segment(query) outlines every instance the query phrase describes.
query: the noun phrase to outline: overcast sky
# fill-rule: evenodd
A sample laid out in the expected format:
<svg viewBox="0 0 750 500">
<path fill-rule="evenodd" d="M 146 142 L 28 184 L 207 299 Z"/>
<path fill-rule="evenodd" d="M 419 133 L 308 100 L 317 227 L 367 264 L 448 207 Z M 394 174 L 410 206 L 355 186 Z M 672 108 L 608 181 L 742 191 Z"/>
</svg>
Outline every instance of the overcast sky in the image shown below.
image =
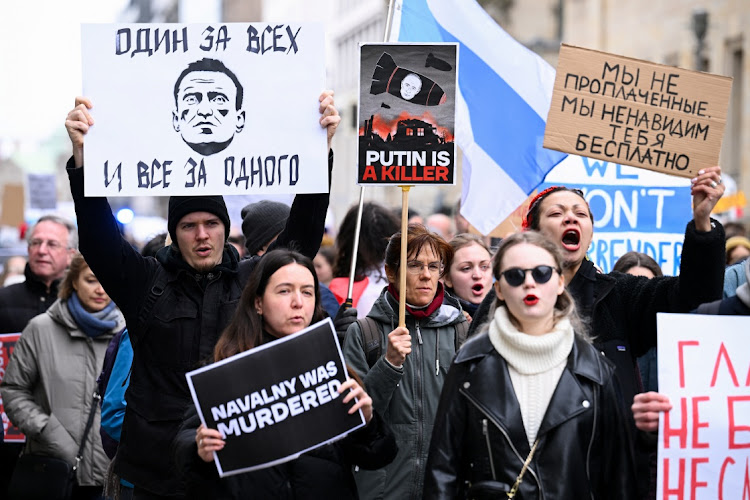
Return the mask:
<svg viewBox="0 0 750 500">
<path fill-rule="evenodd" d="M 64 130 L 64 120 L 67 113 L 74 105 L 74 99 L 81 91 L 80 23 L 93 22 L 114 22 L 129 0 L 0 0 L 0 142 L 34 142 L 44 139 L 57 130 Z"/>
</svg>

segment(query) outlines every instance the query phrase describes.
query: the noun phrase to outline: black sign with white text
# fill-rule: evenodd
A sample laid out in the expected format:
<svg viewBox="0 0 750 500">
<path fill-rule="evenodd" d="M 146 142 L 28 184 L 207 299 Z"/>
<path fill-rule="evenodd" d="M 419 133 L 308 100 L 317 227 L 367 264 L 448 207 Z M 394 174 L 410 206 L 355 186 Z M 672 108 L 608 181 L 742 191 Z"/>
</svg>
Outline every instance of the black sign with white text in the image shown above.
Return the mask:
<svg viewBox="0 0 750 500">
<path fill-rule="evenodd" d="M 202 421 L 207 427 L 219 430 L 225 438 L 226 446 L 214 456 L 221 477 L 271 466 L 294 459 L 300 454 L 333 441 L 364 425 L 364 419 L 360 411 L 349 416 L 348 410 L 355 403 L 342 404 L 343 396 L 336 391 L 347 378 L 344 362 L 332 322 L 328 319 L 299 332 L 187 374 L 188 383 Z"/>
</svg>

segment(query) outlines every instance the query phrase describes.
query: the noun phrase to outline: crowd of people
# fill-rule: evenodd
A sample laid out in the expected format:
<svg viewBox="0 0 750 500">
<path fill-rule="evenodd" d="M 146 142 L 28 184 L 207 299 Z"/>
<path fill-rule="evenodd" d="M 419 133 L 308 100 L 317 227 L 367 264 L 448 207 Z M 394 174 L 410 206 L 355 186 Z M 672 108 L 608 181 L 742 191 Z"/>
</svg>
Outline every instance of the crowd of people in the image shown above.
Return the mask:
<svg viewBox="0 0 750 500">
<path fill-rule="evenodd" d="M 740 233 L 726 239 L 723 227 L 709 215 L 724 191 L 720 167 L 704 168 L 692 182 L 693 218 L 686 229 L 679 276 L 664 276 L 652 258 L 635 252 L 624 255 L 608 275 L 585 257 L 594 236 L 594 217 L 581 190 L 560 186 L 544 190 L 532 200 L 520 231 L 504 238 L 497 251 L 446 216 L 432 216 L 408 225 L 404 236 L 395 212 L 374 202 L 364 204 L 359 245 L 354 242 L 357 206 L 348 211 L 331 246 L 322 248 L 329 194 L 297 194 L 291 207 L 265 201 L 243 208 L 242 239 L 230 239 L 230 217 L 222 196 L 170 197 L 165 231 L 140 252 L 123 238 L 106 198 L 84 197 L 83 149 L 85 137 L 93 123 L 91 101 L 79 97 L 65 122 L 74 152 L 67 166 L 78 226 L 57 215 L 44 216 L 27 232 L 28 257 L 21 280 L 0 289 L 0 333 L 22 332 L 0 386 L 7 416 L 26 436 L 25 444 L 0 443 L 0 498 L 32 498 L 33 485 L 21 484 L 14 468 L 24 456 L 43 455 L 75 465 L 72 499 L 265 498 L 417 499 L 422 498 L 655 498 L 655 432 L 661 413 L 672 409 L 668 397 L 659 393 L 655 378 L 656 313 L 749 314 L 750 241 Z M 188 371 L 290 336 L 326 317 L 332 317 L 350 377 L 339 389 L 345 412 L 361 411 L 366 425 L 342 439 L 267 468 L 220 479 L 212 460 L 225 446 L 225 435 L 201 423 L 184 376 Z M 331 92 L 319 98 L 320 126 L 328 130 L 329 183 L 334 163 L 330 142 L 340 121 Z M 399 298 L 405 301 L 405 324 L 399 325 Z M 20 261 L 5 263 L 19 275 Z M 351 297 L 348 276 L 355 260 Z"/>
</svg>

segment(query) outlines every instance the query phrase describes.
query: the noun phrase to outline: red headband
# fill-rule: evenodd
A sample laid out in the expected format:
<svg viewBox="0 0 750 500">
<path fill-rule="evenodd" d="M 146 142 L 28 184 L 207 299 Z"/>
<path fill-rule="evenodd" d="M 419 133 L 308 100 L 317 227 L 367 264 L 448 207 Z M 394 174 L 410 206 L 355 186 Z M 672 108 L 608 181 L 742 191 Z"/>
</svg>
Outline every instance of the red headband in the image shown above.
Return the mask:
<svg viewBox="0 0 750 500">
<path fill-rule="evenodd" d="M 525 216 L 522 221 L 521 230 L 526 231 L 531 228 L 531 223 L 530 216 L 534 207 L 545 197 L 552 192 L 561 189 L 565 186 L 552 186 L 547 188 L 536 195 L 531 201 L 528 209 Z"/>
</svg>

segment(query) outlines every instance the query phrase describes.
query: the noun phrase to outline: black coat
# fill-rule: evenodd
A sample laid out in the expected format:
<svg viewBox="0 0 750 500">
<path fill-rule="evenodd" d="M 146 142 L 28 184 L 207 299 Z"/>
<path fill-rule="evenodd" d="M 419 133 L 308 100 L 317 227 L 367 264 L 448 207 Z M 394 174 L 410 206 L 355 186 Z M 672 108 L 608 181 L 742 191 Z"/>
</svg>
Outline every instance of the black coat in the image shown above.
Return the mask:
<svg viewBox="0 0 750 500">
<path fill-rule="evenodd" d="M 631 430 L 612 365 L 593 346 L 576 337 L 566 365 L 545 414 L 538 433 L 539 443 L 516 496 L 517 500 L 540 499 L 633 499 L 637 488 L 630 434 Z M 487 334 L 483 333 L 464 345 L 453 362 L 444 385 L 431 442 L 423 498 L 436 499 L 466 498 L 468 484 L 494 480 L 512 487 L 531 451 L 506 362 L 494 348 Z"/>
<path fill-rule="evenodd" d="M 58 287 L 61 280 L 54 280 L 48 291 L 45 284 L 38 279 L 31 271 L 27 263 L 25 270 L 26 281 L 5 287 L 0 287 L 0 333 L 21 333 L 32 318 L 45 312 L 57 299 Z"/>
<path fill-rule="evenodd" d="M 345 500 L 358 498 L 357 490 L 352 471 L 354 465 L 364 469 L 373 470 L 386 466 L 394 459 L 398 450 L 394 436 L 385 422 L 375 413 L 367 426 L 350 434 L 341 440 L 310 451 L 292 461 L 268 468 L 227 477 L 220 480 L 214 462 L 204 463 L 197 453 L 196 432 L 200 422 L 195 406 L 191 406 L 174 442 L 174 457 L 178 468 L 186 479 L 187 499 L 237 500 L 241 499 L 264 500 L 316 500 L 325 498 Z"/>
<path fill-rule="evenodd" d="M 170 448 L 191 399 L 184 374 L 210 356 L 221 332 L 228 324 L 237 306 L 249 272 L 257 264 L 258 256 L 241 262 L 233 247 L 225 245 L 222 263 L 206 273 L 199 273 L 186 264 L 175 246 L 161 249 L 155 258 L 142 256 L 122 238 L 106 198 L 83 197 L 83 168 L 73 168 L 72 157 L 68 164 L 68 173 L 78 221 L 81 252 L 104 288 L 123 313 L 133 346 L 134 356 L 130 385 L 126 395 L 127 405 L 115 469 L 116 473 L 139 487 L 158 494 L 179 496 L 183 486 L 170 460 Z M 293 246 L 311 259 L 317 254 L 323 233 L 329 194 L 296 195 L 286 226 L 270 249 Z M 146 300 L 154 301 L 149 314 L 142 314 Z M 157 277 L 166 278 L 163 289 L 156 290 Z M 329 154 L 329 170 L 334 158 Z"/>
<path fill-rule="evenodd" d="M 626 404 L 631 405 L 635 394 L 642 392 L 636 358 L 646 353 L 657 341 L 656 312 L 687 313 L 703 303 L 722 298 L 725 255 L 725 243 L 723 227 L 717 222 L 710 232 L 698 233 L 692 221 L 687 225 L 681 259 L 680 277 L 667 276 L 650 279 L 616 272 L 605 274 L 597 272 L 590 261 L 585 260 L 567 288 L 575 300 L 579 314 L 588 322 L 595 346 L 605 354 L 616 365 L 618 378 Z M 489 309 L 496 297 L 494 293 L 489 293 L 470 323 L 469 336 L 477 332 L 480 325 L 486 322 Z"/>
<path fill-rule="evenodd" d="M 638 393 L 643 392 L 636 358 L 641 356 L 657 343 L 656 312 L 687 313 L 703 303 L 722 298 L 725 264 L 725 242 L 723 226 L 712 220 L 712 231 L 697 232 L 693 220 L 686 227 L 680 265 L 680 275 L 648 278 L 615 272 L 605 274 L 598 272 L 590 261 L 585 259 L 571 282 L 565 286 L 574 298 L 579 314 L 589 324 L 595 347 L 614 363 L 624 402 L 629 407 Z M 640 440 L 635 451 L 639 477 L 645 478 L 650 475 L 650 454 L 654 449 Z M 495 298 L 494 292 L 486 297 L 473 319 L 468 336 L 475 334 L 479 325 L 486 322 L 489 309 Z M 642 480 L 641 496 L 648 496 L 648 481 Z M 635 434 L 635 423 L 630 412 L 628 416 Z"/>
</svg>

